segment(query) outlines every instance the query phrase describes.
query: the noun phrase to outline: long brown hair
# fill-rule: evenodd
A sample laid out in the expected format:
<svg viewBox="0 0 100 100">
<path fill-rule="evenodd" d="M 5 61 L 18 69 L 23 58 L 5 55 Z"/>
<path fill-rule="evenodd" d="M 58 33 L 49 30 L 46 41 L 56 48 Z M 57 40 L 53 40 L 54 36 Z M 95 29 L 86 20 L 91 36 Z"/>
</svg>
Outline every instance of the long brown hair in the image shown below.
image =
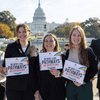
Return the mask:
<svg viewBox="0 0 100 100">
<path fill-rule="evenodd" d="M 78 26 L 74 26 L 70 34 L 69 39 L 70 49 L 72 50 L 74 46 L 74 45 L 71 40 L 71 36 L 73 32 L 73 31 L 77 29 L 81 35 L 81 41 L 79 45 L 79 54 L 82 59 L 82 60 L 81 64 L 86 66 L 89 67 L 88 53 L 87 50 L 87 43 L 85 33 L 83 29 L 79 26 L 77 25 Z"/>
<path fill-rule="evenodd" d="M 44 37 L 43 42 L 43 46 L 41 52 L 47 52 L 46 48 L 44 46 L 45 38 L 48 36 L 52 36 L 54 39 L 56 43 L 56 45 L 54 49 L 54 51 L 60 51 L 60 49 L 57 38 L 54 34 L 48 34 Z"/>
</svg>

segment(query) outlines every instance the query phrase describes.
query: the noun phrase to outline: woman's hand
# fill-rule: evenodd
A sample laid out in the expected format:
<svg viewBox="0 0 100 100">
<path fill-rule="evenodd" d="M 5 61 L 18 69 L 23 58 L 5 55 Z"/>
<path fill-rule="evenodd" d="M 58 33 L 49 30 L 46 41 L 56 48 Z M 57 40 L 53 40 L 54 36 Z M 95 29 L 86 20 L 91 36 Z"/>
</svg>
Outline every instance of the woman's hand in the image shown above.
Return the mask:
<svg viewBox="0 0 100 100">
<path fill-rule="evenodd" d="M 79 87 L 82 85 L 84 85 L 84 81 L 83 84 L 78 83 L 75 81 L 73 81 L 74 84 Z"/>
<path fill-rule="evenodd" d="M 37 100 L 41 100 L 39 98 L 40 96 L 39 91 L 36 91 L 34 95 L 34 96 Z"/>
<path fill-rule="evenodd" d="M 60 76 L 59 75 L 58 76 L 59 72 L 57 69 L 51 68 L 49 69 L 51 70 L 49 70 L 51 74 L 55 76 L 56 77 Z"/>
<path fill-rule="evenodd" d="M 8 71 L 7 67 L 5 67 L 4 66 L 3 71 L 5 74 L 6 75 Z"/>
<path fill-rule="evenodd" d="M 3 71 L 3 68 L 0 64 L 0 73 L 4 72 Z"/>
</svg>

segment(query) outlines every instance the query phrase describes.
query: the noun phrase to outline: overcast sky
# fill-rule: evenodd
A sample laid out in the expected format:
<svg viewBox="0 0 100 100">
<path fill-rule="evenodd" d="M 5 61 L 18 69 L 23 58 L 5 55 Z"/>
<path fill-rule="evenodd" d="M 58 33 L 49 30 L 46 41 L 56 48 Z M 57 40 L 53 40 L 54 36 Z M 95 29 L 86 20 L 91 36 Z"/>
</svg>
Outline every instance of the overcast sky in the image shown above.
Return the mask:
<svg viewBox="0 0 100 100">
<path fill-rule="evenodd" d="M 100 0 L 40 0 L 40 5 L 44 12 L 46 17 L 46 21 L 50 23 L 54 22 L 57 23 L 61 23 L 61 24 L 65 22 L 66 18 L 70 19 L 69 20 L 69 22 L 82 22 L 90 18 L 91 17 L 96 17 L 100 18 Z M 32 22 L 33 20 L 34 13 L 36 9 L 38 6 L 38 4 L 39 0 L 0 0 L 0 12 L 5 11 L 3 10 L 7 11 L 6 10 L 10 11 L 12 15 L 16 18 L 16 22 L 17 24 L 22 23 L 24 23 L 26 21 L 28 23 Z"/>
</svg>

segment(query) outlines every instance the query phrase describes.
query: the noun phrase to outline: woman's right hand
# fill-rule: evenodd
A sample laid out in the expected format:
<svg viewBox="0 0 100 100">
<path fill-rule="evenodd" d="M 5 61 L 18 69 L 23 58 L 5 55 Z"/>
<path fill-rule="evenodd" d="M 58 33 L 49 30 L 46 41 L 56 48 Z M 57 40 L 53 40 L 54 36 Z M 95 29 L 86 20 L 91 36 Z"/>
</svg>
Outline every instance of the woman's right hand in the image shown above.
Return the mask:
<svg viewBox="0 0 100 100">
<path fill-rule="evenodd" d="M 7 67 L 4 67 L 3 70 L 4 74 L 6 75 L 8 71 Z"/>
</svg>

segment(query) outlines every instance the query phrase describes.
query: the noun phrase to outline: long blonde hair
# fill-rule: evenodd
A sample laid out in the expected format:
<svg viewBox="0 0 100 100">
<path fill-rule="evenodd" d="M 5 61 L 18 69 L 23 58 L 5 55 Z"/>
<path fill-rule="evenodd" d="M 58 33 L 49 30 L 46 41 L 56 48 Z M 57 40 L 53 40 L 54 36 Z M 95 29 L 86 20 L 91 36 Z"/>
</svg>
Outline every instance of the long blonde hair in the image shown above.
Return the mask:
<svg viewBox="0 0 100 100">
<path fill-rule="evenodd" d="M 85 33 L 83 29 L 79 26 L 77 25 L 78 26 L 74 26 L 69 36 L 69 42 L 71 51 L 72 50 L 74 46 L 74 45 L 71 40 L 71 36 L 73 32 L 73 31 L 77 29 L 81 35 L 81 41 L 79 45 L 79 54 L 82 59 L 82 62 L 81 63 L 86 66 L 89 67 L 88 55 L 87 48 L 87 43 Z"/>
<path fill-rule="evenodd" d="M 54 51 L 60 51 L 60 49 L 57 38 L 54 34 L 48 34 L 44 37 L 43 42 L 43 46 L 41 52 L 47 52 L 46 48 L 44 46 L 45 38 L 48 36 L 52 36 L 54 39 L 56 43 L 56 45 L 54 49 Z"/>
</svg>

